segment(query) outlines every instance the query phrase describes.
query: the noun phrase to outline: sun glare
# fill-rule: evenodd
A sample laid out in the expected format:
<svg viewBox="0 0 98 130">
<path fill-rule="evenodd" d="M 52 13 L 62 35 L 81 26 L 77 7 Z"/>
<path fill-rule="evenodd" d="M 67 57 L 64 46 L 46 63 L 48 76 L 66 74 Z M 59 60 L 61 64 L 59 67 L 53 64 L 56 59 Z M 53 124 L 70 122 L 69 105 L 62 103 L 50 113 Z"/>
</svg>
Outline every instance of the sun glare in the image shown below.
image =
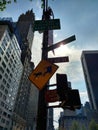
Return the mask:
<svg viewBox="0 0 98 130">
<path fill-rule="evenodd" d="M 69 50 L 68 46 L 62 45 L 61 44 L 59 48 L 55 50 L 57 56 L 58 55 L 65 55 L 70 53 L 70 48 Z"/>
</svg>

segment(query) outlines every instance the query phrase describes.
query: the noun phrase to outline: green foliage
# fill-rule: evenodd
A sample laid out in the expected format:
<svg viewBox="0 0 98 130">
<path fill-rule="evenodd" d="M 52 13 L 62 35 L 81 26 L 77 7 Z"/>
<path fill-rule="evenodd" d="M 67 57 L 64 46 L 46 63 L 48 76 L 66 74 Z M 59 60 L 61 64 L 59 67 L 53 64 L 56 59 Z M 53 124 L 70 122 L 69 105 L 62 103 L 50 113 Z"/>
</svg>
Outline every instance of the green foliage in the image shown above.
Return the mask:
<svg viewBox="0 0 98 130">
<path fill-rule="evenodd" d="M 78 122 L 74 121 L 73 121 L 72 125 L 71 130 L 79 130 L 79 126 Z"/>
<path fill-rule="evenodd" d="M 4 0 L 0 0 L 0 11 L 4 11 L 6 9 L 6 5 L 9 4 L 11 4 L 12 0 Z M 17 0 L 13 0 L 15 2 L 17 2 Z M 31 1 L 33 0 L 28 0 Z"/>
<path fill-rule="evenodd" d="M 93 120 L 92 119 L 89 125 L 89 130 L 98 130 L 98 124 L 95 124 L 97 123 Z"/>
<path fill-rule="evenodd" d="M 86 130 L 86 128 L 83 124 L 80 130 Z"/>
</svg>

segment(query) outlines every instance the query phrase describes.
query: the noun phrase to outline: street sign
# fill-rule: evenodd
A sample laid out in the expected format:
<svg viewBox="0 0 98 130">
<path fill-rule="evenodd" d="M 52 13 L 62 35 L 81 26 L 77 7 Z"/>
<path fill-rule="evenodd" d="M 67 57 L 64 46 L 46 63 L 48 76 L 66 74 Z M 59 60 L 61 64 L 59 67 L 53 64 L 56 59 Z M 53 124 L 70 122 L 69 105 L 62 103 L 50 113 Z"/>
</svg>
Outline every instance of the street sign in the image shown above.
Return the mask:
<svg viewBox="0 0 98 130">
<path fill-rule="evenodd" d="M 59 97 L 57 93 L 57 90 L 55 89 L 53 90 L 47 90 L 45 94 L 45 98 L 46 102 L 50 103 L 48 102 L 54 102 L 59 101 Z"/>
<path fill-rule="evenodd" d="M 48 20 L 36 20 L 34 23 L 34 31 L 42 31 L 49 30 L 60 29 L 60 19 L 52 19 Z"/>
<path fill-rule="evenodd" d="M 58 63 L 65 62 L 69 62 L 69 57 L 67 56 L 65 57 L 58 57 L 52 58 L 48 58 L 48 61 L 52 63 Z"/>
<path fill-rule="evenodd" d="M 48 81 L 52 76 L 58 68 L 58 66 L 54 64 L 53 64 L 46 60 L 42 60 L 38 65 L 29 76 L 29 80 L 40 90 L 43 89 L 43 88 L 46 84 Z"/>
<path fill-rule="evenodd" d="M 62 45 L 68 44 L 69 43 L 75 40 L 76 40 L 75 35 L 72 36 L 59 42 L 55 44 L 48 47 L 47 50 L 48 51 L 50 51 L 59 47 Z"/>
</svg>

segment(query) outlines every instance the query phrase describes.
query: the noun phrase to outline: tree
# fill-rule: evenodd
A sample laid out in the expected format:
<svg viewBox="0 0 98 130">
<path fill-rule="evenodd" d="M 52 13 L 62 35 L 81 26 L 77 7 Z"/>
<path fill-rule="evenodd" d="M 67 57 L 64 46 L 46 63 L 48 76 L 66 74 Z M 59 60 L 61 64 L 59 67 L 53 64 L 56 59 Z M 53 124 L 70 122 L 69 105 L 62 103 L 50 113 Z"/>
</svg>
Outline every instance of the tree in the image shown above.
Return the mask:
<svg viewBox="0 0 98 130">
<path fill-rule="evenodd" d="M 12 0 L 4 0 L 0 0 L 0 11 L 4 11 L 6 9 L 6 5 L 9 4 L 11 4 Z M 13 0 L 15 2 L 17 2 L 17 0 Z M 33 0 L 29 0 L 31 1 Z"/>
<path fill-rule="evenodd" d="M 93 120 L 92 119 L 89 125 L 89 130 L 98 130 L 98 124 L 95 124 L 97 123 Z"/>
<path fill-rule="evenodd" d="M 83 124 L 80 130 L 86 130 L 86 128 L 84 124 Z"/>
<path fill-rule="evenodd" d="M 74 121 L 73 122 L 71 128 L 71 130 L 79 130 L 79 126 L 78 122 Z"/>
<path fill-rule="evenodd" d="M 4 11 L 6 8 L 7 4 L 11 4 L 12 0 L 4 0 L 0 0 L 0 11 Z M 41 6 L 43 9 L 44 3 L 43 5 L 44 0 L 41 0 Z M 17 0 L 13 0 L 15 2 L 17 2 Z M 31 1 L 33 0 L 28 0 Z"/>
</svg>

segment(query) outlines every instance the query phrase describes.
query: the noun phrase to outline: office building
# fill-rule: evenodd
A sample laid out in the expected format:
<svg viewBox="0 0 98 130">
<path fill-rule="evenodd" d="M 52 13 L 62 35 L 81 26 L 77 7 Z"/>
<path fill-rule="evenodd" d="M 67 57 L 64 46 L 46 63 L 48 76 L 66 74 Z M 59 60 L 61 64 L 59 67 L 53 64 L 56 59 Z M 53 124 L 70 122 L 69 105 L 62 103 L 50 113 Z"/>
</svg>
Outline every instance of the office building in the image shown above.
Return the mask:
<svg viewBox="0 0 98 130">
<path fill-rule="evenodd" d="M 14 106 L 17 93 L 19 84 L 20 84 L 20 79 L 22 74 L 23 68 L 23 66 L 20 59 L 21 55 L 21 51 L 16 37 L 12 31 L 12 26 L 9 26 L 11 25 L 5 22 L 1 21 L 0 22 L 0 130 L 4 130 L 3 129 L 7 130 L 7 129 L 9 130 L 11 125 L 11 119 Z"/>
<path fill-rule="evenodd" d="M 15 27 L 15 33 L 17 38 L 19 42 L 20 47 L 22 51 L 21 55 L 21 59 L 23 66 L 23 71 L 22 75 L 18 92 L 14 108 L 13 116 L 12 129 L 24 129 L 35 130 L 36 126 L 37 109 L 38 101 L 38 92 L 39 92 L 37 88 L 32 84 L 28 78 L 29 74 L 31 73 L 34 68 L 34 64 L 35 63 L 31 62 L 31 52 L 32 44 L 34 36 L 33 28 L 35 17 L 33 11 L 31 10 L 32 11 L 28 11 L 24 14 L 20 15 Z"/>
<path fill-rule="evenodd" d="M 93 110 L 97 110 L 98 112 L 98 52 L 97 50 L 95 51 L 83 51 L 82 54 L 81 58 L 83 70 L 86 84 L 88 94 L 90 105 Z"/>
<path fill-rule="evenodd" d="M 54 115 L 53 108 L 49 108 L 48 111 L 48 119 L 47 130 L 54 130 L 54 125 L 53 124 L 54 120 L 53 117 Z"/>
<path fill-rule="evenodd" d="M 81 115 L 77 115 L 75 111 L 73 111 L 66 109 L 66 111 L 65 109 L 63 113 L 62 111 L 59 119 L 59 129 L 64 130 L 71 130 L 72 126 L 74 122 L 77 123 L 79 128 L 85 127 L 86 129 L 87 130 L 88 130 L 88 121 L 86 116 Z"/>
</svg>

